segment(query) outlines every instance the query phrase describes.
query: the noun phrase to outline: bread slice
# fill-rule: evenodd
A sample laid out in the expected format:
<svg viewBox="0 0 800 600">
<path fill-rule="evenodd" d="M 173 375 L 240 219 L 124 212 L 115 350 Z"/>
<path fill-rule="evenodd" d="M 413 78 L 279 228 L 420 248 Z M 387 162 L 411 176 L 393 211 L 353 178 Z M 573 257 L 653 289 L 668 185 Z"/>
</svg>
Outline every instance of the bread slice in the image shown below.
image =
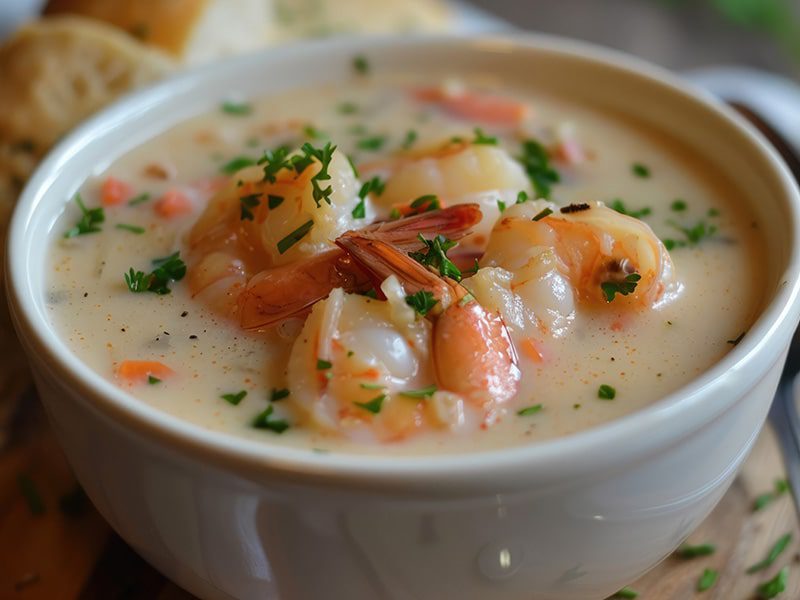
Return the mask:
<svg viewBox="0 0 800 600">
<path fill-rule="evenodd" d="M 109 23 L 125 31 L 144 42 L 167 52 L 180 61 L 186 63 L 197 63 L 258 48 L 265 45 L 270 1 L 265 0 L 50 0 L 45 9 L 45 14 L 75 14 Z"/>
<path fill-rule="evenodd" d="M 0 168 L 13 171 L 14 177 L 28 177 L 22 165 L 29 164 L 28 157 L 40 158 L 56 140 L 86 117 L 124 93 L 162 77 L 173 69 L 172 62 L 164 55 L 147 48 L 111 26 L 91 20 L 72 17 L 54 17 L 36 21 L 18 30 L 0 49 L 0 127 Z"/>
</svg>

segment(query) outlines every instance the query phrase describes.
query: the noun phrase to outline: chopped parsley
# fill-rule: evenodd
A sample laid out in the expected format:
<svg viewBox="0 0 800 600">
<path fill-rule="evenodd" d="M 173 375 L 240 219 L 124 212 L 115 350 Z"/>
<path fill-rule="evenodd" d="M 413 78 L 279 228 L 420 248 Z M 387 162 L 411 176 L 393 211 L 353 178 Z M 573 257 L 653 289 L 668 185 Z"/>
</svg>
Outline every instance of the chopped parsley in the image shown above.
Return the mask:
<svg viewBox="0 0 800 600">
<path fill-rule="evenodd" d="M 289 428 L 289 423 L 284 419 L 277 419 L 271 418 L 275 408 L 270 404 L 265 410 L 257 415 L 252 422 L 252 426 L 257 429 L 266 429 L 272 431 L 277 434 L 280 434 Z"/>
<path fill-rule="evenodd" d="M 438 196 L 431 194 L 427 194 L 417 198 L 411 202 L 410 207 L 414 211 L 410 214 L 419 214 L 430 211 L 437 210 L 441 208 L 440 202 Z"/>
<path fill-rule="evenodd" d="M 362 55 L 358 55 L 353 58 L 352 64 L 355 71 L 360 75 L 367 75 L 370 69 L 370 66 L 366 58 Z"/>
<path fill-rule="evenodd" d="M 423 388 L 416 390 L 410 390 L 400 391 L 399 395 L 412 398 L 422 398 L 431 397 L 437 390 L 437 386 L 433 384 Z"/>
<path fill-rule="evenodd" d="M 384 146 L 387 140 L 387 137 L 383 135 L 374 135 L 369 137 L 363 138 L 357 142 L 357 148 L 366 151 L 378 151 Z"/>
<path fill-rule="evenodd" d="M 325 188 L 321 187 L 319 182 L 330 180 L 331 177 L 328 171 L 333 154 L 337 147 L 328 142 L 321 148 L 317 148 L 307 142 L 301 148 L 305 157 L 294 157 L 292 164 L 296 171 L 300 174 L 315 158 L 320 164 L 320 170 L 311 178 L 312 188 L 312 195 L 318 209 L 323 200 L 329 205 L 331 204 L 330 196 L 332 192 L 332 188 L 330 185 Z"/>
<path fill-rule="evenodd" d="M 616 396 L 616 390 L 611 385 L 603 384 L 598 387 L 597 398 L 604 400 L 613 400 Z"/>
<path fill-rule="evenodd" d="M 631 167 L 632 173 L 636 176 L 642 178 L 648 178 L 651 176 L 650 169 L 646 166 L 640 163 L 634 163 Z"/>
<path fill-rule="evenodd" d="M 715 546 L 711 544 L 691 545 L 684 544 L 676 550 L 676 554 L 679 558 L 686 559 L 692 559 L 697 557 L 713 555 L 716 550 Z"/>
<path fill-rule="evenodd" d="M 422 316 L 424 316 L 428 314 L 438 302 L 434 297 L 433 293 L 426 290 L 421 290 L 413 294 L 405 296 L 406 303 L 413 308 L 415 312 Z"/>
<path fill-rule="evenodd" d="M 719 574 L 717 570 L 706 568 L 701 575 L 697 583 L 696 588 L 698 592 L 704 592 L 708 590 L 714 586 L 718 578 Z"/>
<path fill-rule="evenodd" d="M 707 215 L 709 217 L 715 217 L 720 215 L 720 211 L 716 208 L 712 208 L 708 210 Z"/>
<path fill-rule="evenodd" d="M 774 500 L 788 491 L 789 487 L 786 479 L 779 479 L 775 481 L 773 491 L 762 494 L 757 497 L 754 502 L 753 509 L 755 511 L 761 510 L 771 503 Z"/>
<path fill-rule="evenodd" d="M 641 277 L 638 273 L 631 273 L 625 277 L 625 279 L 621 281 L 606 281 L 601 283 L 601 288 L 607 302 L 612 302 L 615 298 L 616 294 L 626 296 L 634 292 Z"/>
<path fill-rule="evenodd" d="M 497 203 L 498 209 L 500 213 L 504 212 L 506 208 L 506 205 L 504 201 L 498 198 Z"/>
<path fill-rule="evenodd" d="M 29 510 L 34 515 L 42 515 L 45 511 L 45 506 L 39 491 L 34 482 L 27 474 L 20 474 L 17 479 L 20 491 L 25 500 Z"/>
<path fill-rule="evenodd" d="M 263 157 L 257 161 L 258 165 L 263 167 L 264 176 L 263 180 L 271 183 L 275 183 L 277 173 L 283 169 L 291 167 L 288 158 L 290 150 L 286 147 L 282 146 L 274 150 L 265 151 Z"/>
<path fill-rule="evenodd" d="M 522 190 L 517 194 L 516 204 L 521 204 L 529 200 L 529 196 L 526 191 Z"/>
<path fill-rule="evenodd" d="M 532 218 L 532 221 L 538 221 L 552 214 L 553 210 L 548 207 L 539 212 L 539 213 Z"/>
<path fill-rule="evenodd" d="M 365 199 L 368 194 L 373 193 L 377 196 L 381 195 L 385 188 L 385 183 L 378 176 L 374 176 L 362 185 L 358 193 L 359 201 L 357 205 L 353 209 L 351 213 L 354 218 L 365 218 Z"/>
<path fill-rule="evenodd" d="M 283 254 L 299 241 L 310 231 L 314 224 L 314 220 L 309 220 L 282 239 L 277 243 L 277 247 L 279 254 Z"/>
<path fill-rule="evenodd" d="M 220 167 L 220 171 L 225 174 L 230 175 L 235 173 L 244 168 L 258 164 L 256 160 L 247 156 L 239 156 L 232 159 Z"/>
<path fill-rule="evenodd" d="M 379 390 L 383 389 L 387 386 L 381 384 L 367 383 L 363 382 L 359 384 L 362 389 Z"/>
<path fill-rule="evenodd" d="M 532 405 L 518 410 L 516 414 L 519 416 L 527 416 L 535 414 L 541 411 L 544 405 L 541 404 Z"/>
<path fill-rule="evenodd" d="M 667 223 L 685 236 L 684 240 L 667 239 L 662 240 L 668 251 L 680 247 L 695 246 L 705 239 L 713 237 L 718 230 L 716 226 L 707 224 L 705 221 L 701 220 L 694 225 L 689 227 L 685 227 L 671 221 Z"/>
<path fill-rule="evenodd" d="M 339 103 L 337 110 L 340 114 L 346 115 L 358 113 L 359 109 L 358 105 L 352 102 L 346 102 Z"/>
<path fill-rule="evenodd" d="M 404 150 L 408 150 L 415 143 L 418 138 L 418 134 L 416 130 L 410 128 L 406 133 L 403 141 L 401 145 Z"/>
<path fill-rule="evenodd" d="M 788 579 L 789 567 L 785 565 L 777 574 L 775 577 L 758 586 L 757 591 L 759 598 L 765 600 L 769 600 L 776 597 L 785 591 Z"/>
<path fill-rule="evenodd" d="M 246 103 L 230 101 L 226 101 L 221 105 L 221 109 L 224 113 L 235 116 L 246 116 L 252 114 L 252 106 Z"/>
<path fill-rule="evenodd" d="M 145 228 L 140 226 L 122 223 L 115 224 L 115 229 L 124 230 L 136 234 L 145 234 Z"/>
<path fill-rule="evenodd" d="M 282 400 L 286 398 L 290 395 L 290 391 L 286 388 L 279 389 L 273 388 L 270 395 L 270 402 L 276 402 Z"/>
<path fill-rule="evenodd" d="M 345 154 L 346 158 L 348 162 L 352 169 L 354 175 L 357 179 L 359 176 L 359 172 L 356 166 L 352 157 L 352 156 Z"/>
<path fill-rule="evenodd" d="M 332 368 L 332 363 L 329 361 L 322 359 L 317 359 L 317 361 L 316 366 L 317 370 L 324 370 Z"/>
<path fill-rule="evenodd" d="M 276 208 L 282 204 L 284 200 L 283 196 L 268 194 L 268 208 L 271 210 Z"/>
<path fill-rule="evenodd" d="M 236 406 L 240 404 L 243 399 L 247 396 L 247 390 L 242 390 L 236 393 L 227 393 L 219 396 L 231 405 Z"/>
<path fill-rule="evenodd" d="M 422 234 L 418 234 L 418 239 L 425 244 L 425 252 L 414 252 L 408 253 L 412 258 L 424 266 L 430 266 L 438 270 L 440 274 L 445 277 L 449 277 L 459 282 L 463 276 L 457 266 L 447 257 L 446 252 L 458 244 L 448 239 L 441 235 L 437 235 L 433 240 L 428 240 L 423 237 Z"/>
<path fill-rule="evenodd" d="M 465 270 L 462 271 L 462 276 L 473 275 L 477 274 L 480 268 L 479 262 L 477 258 L 475 260 L 474 258 L 474 263 L 472 268 Z"/>
<path fill-rule="evenodd" d="M 686 210 L 688 206 L 685 200 L 681 199 L 676 199 L 672 202 L 670 207 L 672 211 L 677 212 L 681 212 Z"/>
<path fill-rule="evenodd" d="M 616 599 L 633 600 L 637 598 L 639 593 L 628 587 L 624 587 L 615 593 L 611 598 Z"/>
<path fill-rule="evenodd" d="M 549 199 L 551 194 L 551 186 L 560 181 L 560 177 L 558 173 L 550 164 L 550 158 L 546 149 L 538 142 L 532 139 L 528 139 L 522 143 L 522 153 L 517 158 L 522 165 L 532 183 L 536 195 L 540 198 Z"/>
<path fill-rule="evenodd" d="M 736 346 L 740 343 L 745 336 L 746 332 L 742 332 L 741 334 L 734 339 L 730 339 L 725 342 L 735 347 Z"/>
<path fill-rule="evenodd" d="M 135 206 L 139 204 L 145 203 L 151 199 L 151 193 L 144 192 L 128 200 L 127 204 L 130 206 Z"/>
<path fill-rule="evenodd" d="M 645 207 L 637 210 L 628 208 L 620 198 L 615 198 L 610 202 L 609 207 L 621 214 L 630 216 L 634 218 L 640 219 L 651 214 L 652 212 L 651 208 Z"/>
<path fill-rule="evenodd" d="M 153 264 L 156 268 L 149 274 L 130 268 L 129 272 L 124 274 L 124 278 L 129 291 L 136 293 L 151 292 L 161 295 L 170 293 L 169 285 L 170 281 L 179 281 L 186 275 L 186 265 L 180 258 L 180 253 L 176 252 L 171 255 L 163 258 L 153 259 Z"/>
<path fill-rule="evenodd" d="M 773 545 L 768 554 L 763 560 L 749 567 L 746 572 L 750 574 L 763 570 L 771 566 L 782 552 L 783 552 L 790 543 L 792 539 L 792 533 L 787 533 L 777 540 L 777 542 Z"/>
<path fill-rule="evenodd" d="M 480 128 L 475 127 L 474 131 L 475 137 L 472 141 L 472 144 L 477 145 L 497 145 L 499 140 L 495 137 L 486 135 L 484 131 Z"/>
<path fill-rule="evenodd" d="M 389 218 L 393 220 L 398 219 L 402 216 L 399 210 L 395 207 L 394 206 L 390 212 Z"/>
<path fill-rule="evenodd" d="M 318 139 L 325 138 L 326 135 L 311 124 L 308 124 L 303 127 L 303 132 L 304 136 L 310 139 Z"/>
<path fill-rule="evenodd" d="M 148 375 L 148 384 L 151 385 L 155 385 L 161 383 L 162 380 L 158 378 L 151 375 Z"/>
<path fill-rule="evenodd" d="M 95 233 L 101 231 L 99 225 L 105 221 L 104 209 L 101 207 L 91 209 L 87 209 L 79 193 L 75 197 L 75 201 L 79 208 L 82 214 L 81 218 L 72 229 L 68 230 L 64 235 L 65 238 L 71 238 L 80 235 Z"/>
<path fill-rule="evenodd" d="M 380 413 L 383 403 L 386 398 L 386 394 L 382 394 L 378 396 L 367 402 L 353 402 L 353 404 L 374 414 Z"/>
<path fill-rule="evenodd" d="M 254 218 L 253 210 L 260 205 L 262 194 L 260 193 L 255 193 L 240 197 L 240 220 L 248 220 L 252 221 Z"/>
</svg>

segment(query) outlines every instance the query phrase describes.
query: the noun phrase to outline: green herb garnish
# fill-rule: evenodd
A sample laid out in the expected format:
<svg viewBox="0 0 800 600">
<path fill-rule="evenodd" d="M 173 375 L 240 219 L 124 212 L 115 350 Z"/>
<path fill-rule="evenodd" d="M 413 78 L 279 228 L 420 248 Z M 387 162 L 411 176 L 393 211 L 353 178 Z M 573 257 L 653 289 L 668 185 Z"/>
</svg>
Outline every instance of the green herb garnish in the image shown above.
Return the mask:
<svg viewBox="0 0 800 600">
<path fill-rule="evenodd" d="M 414 309 L 416 313 L 424 317 L 439 302 L 434 298 L 434 294 L 426 290 L 421 290 L 413 294 L 405 296 L 406 303 Z"/>
<path fill-rule="evenodd" d="M 648 167 L 640 163 L 634 163 L 631 167 L 632 173 L 638 177 L 643 178 L 649 178 L 651 174 Z"/>
<path fill-rule="evenodd" d="M 520 191 L 519 191 L 517 195 L 516 204 L 521 204 L 529 200 L 529 196 L 526 191 L 522 190 Z"/>
<path fill-rule="evenodd" d="M 530 406 L 518 410 L 516 414 L 519 416 L 527 416 L 535 414 L 541 411 L 544 405 L 541 404 L 538 404 Z"/>
<path fill-rule="evenodd" d="M 309 220 L 282 239 L 277 243 L 277 247 L 279 254 L 283 254 L 291 248 L 295 244 L 301 240 L 311 229 L 315 221 Z"/>
<path fill-rule="evenodd" d="M 498 209 L 500 213 L 504 212 L 506 208 L 506 206 L 505 202 L 498 198 L 497 203 Z"/>
<path fill-rule="evenodd" d="M 429 194 L 419 197 L 412 201 L 410 205 L 410 208 L 414 209 L 415 214 L 441 209 L 440 202 L 437 195 Z"/>
<path fill-rule="evenodd" d="M 330 185 L 325 188 L 320 187 L 320 182 L 330 180 L 331 177 L 328 171 L 333 154 L 337 147 L 328 142 L 321 148 L 317 148 L 307 142 L 301 147 L 305 157 L 294 157 L 292 164 L 297 173 L 301 173 L 315 158 L 320 164 L 320 170 L 311 178 L 312 188 L 312 195 L 318 209 L 324 200 L 329 206 L 331 203 L 330 196 L 332 192 L 332 188 Z"/>
<path fill-rule="evenodd" d="M 545 208 L 532 218 L 532 221 L 538 221 L 552 214 L 553 213 L 552 209 L 548 208 Z"/>
<path fill-rule="evenodd" d="M 359 201 L 353 209 L 351 213 L 354 218 L 365 218 L 365 199 L 368 194 L 372 193 L 378 196 L 382 194 L 385 188 L 385 183 L 379 177 L 375 176 L 362 185 L 358 193 Z"/>
<path fill-rule="evenodd" d="M 683 544 L 676 552 L 677 556 L 684 559 L 690 559 L 698 557 L 711 555 L 716 551 L 716 547 L 712 544 L 690 545 Z"/>
<path fill-rule="evenodd" d="M 495 137 L 486 135 L 481 128 L 475 128 L 474 131 L 475 137 L 472 141 L 472 144 L 479 145 L 497 145 L 499 140 Z"/>
<path fill-rule="evenodd" d="M 366 58 L 362 54 L 354 57 L 352 65 L 356 72 L 361 75 L 365 75 L 370 71 L 370 66 Z"/>
<path fill-rule="evenodd" d="M 260 193 L 255 193 L 240 197 L 240 220 L 248 220 L 252 221 L 254 218 L 253 209 L 260 205 L 262 194 Z"/>
<path fill-rule="evenodd" d="M 374 414 L 380 413 L 382 406 L 382 404 L 386 398 L 386 394 L 382 394 L 378 396 L 367 402 L 353 402 L 353 404 L 370 412 Z"/>
<path fill-rule="evenodd" d="M 250 157 L 244 156 L 240 156 L 234 158 L 220 167 L 220 171 L 225 174 L 230 175 L 235 173 L 244 168 L 258 164 L 256 160 Z"/>
<path fill-rule="evenodd" d="M 415 143 L 418 138 L 418 134 L 417 134 L 416 130 L 410 129 L 406 133 L 403 141 L 401 145 L 403 149 L 407 150 L 411 148 L 411 146 Z"/>
<path fill-rule="evenodd" d="M 251 104 L 230 101 L 226 101 L 221 106 L 222 111 L 227 114 L 237 116 L 246 116 L 252 113 L 252 108 Z"/>
<path fill-rule="evenodd" d="M 353 114 L 357 113 L 359 109 L 358 105 L 352 102 L 343 102 L 338 105 L 337 110 L 340 114 Z"/>
<path fill-rule="evenodd" d="M 257 429 L 266 429 L 278 434 L 282 433 L 289 428 L 289 423 L 283 419 L 272 419 L 270 418 L 274 411 L 274 407 L 270 404 L 265 410 L 257 415 L 252 422 L 252 426 Z"/>
<path fill-rule="evenodd" d="M 130 199 L 127 203 L 130 206 L 134 206 L 149 201 L 151 198 L 151 194 L 144 192 Z"/>
<path fill-rule="evenodd" d="M 282 204 L 284 200 L 284 197 L 278 195 L 268 194 L 268 208 L 271 210 L 276 208 Z"/>
<path fill-rule="evenodd" d="M 663 240 L 665 246 L 668 251 L 678 247 L 695 246 L 705 239 L 713 237 L 718 230 L 716 226 L 708 224 L 702 220 L 690 227 L 684 227 L 670 220 L 668 224 L 680 232 L 685 236 L 684 240 L 667 239 Z"/>
<path fill-rule="evenodd" d="M 760 598 L 764 600 L 769 600 L 776 597 L 780 594 L 785 591 L 788 578 L 789 568 L 788 566 L 784 566 L 775 577 L 757 587 L 757 592 Z"/>
<path fill-rule="evenodd" d="M 363 382 L 359 384 L 362 389 L 379 390 L 383 389 L 387 386 L 380 384 L 378 384 L 368 383 Z"/>
<path fill-rule="evenodd" d="M 45 511 L 45 506 L 39 491 L 34 482 L 27 474 L 20 474 L 17 479 L 20 491 L 25 500 L 29 510 L 34 515 L 42 515 Z"/>
<path fill-rule="evenodd" d="M 155 385 L 161 383 L 162 380 L 151 375 L 148 375 L 148 384 L 151 385 Z"/>
<path fill-rule="evenodd" d="M 685 200 L 681 199 L 675 199 L 671 204 L 671 210 L 675 212 L 681 212 L 686 210 L 688 206 Z"/>
<path fill-rule="evenodd" d="M 461 272 L 451 260 L 447 257 L 446 252 L 458 244 L 448 239 L 441 235 L 437 235 L 433 240 L 426 240 L 422 234 L 418 234 L 418 239 L 425 244 L 425 252 L 414 252 L 408 253 L 412 258 L 423 265 L 433 267 L 439 270 L 440 275 L 454 279 L 456 281 L 460 281 L 462 277 Z"/>
<path fill-rule="evenodd" d="M 763 509 L 775 499 L 788 491 L 789 487 L 786 479 L 777 479 L 775 482 L 773 491 L 760 495 L 755 499 L 753 509 L 755 512 Z"/>
<path fill-rule="evenodd" d="M 87 209 L 79 193 L 75 195 L 75 201 L 79 208 L 82 214 L 81 219 L 77 222 L 75 226 L 64 234 L 65 239 L 83 235 L 102 231 L 99 225 L 105 221 L 104 209 L 101 207 Z"/>
<path fill-rule="evenodd" d="M 638 597 L 639 593 L 635 591 L 628 587 L 624 587 L 615 593 L 611 598 L 621 599 L 628 600 L 632 600 Z"/>
<path fill-rule="evenodd" d="M 317 370 L 324 370 L 332 368 L 332 363 L 329 361 L 322 359 L 317 359 L 317 361 L 316 366 Z"/>
<path fill-rule="evenodd" d="M 146 230 L 144 227 L 128 224 L 123 223 L 119 223 L 115 225 L 115 229 L 124 230 L 136 234 L 144 234 Z"/>
<path fill-rule="evenodd" d="M 276 176 L 278 172 L 285 168 L 289 168 L 291 165 L 288 160 L 288 157 L 290 152 L 289 148 L 283 146 L 273 150 L 265 151 L 264 155 L 258 160 L 257 164 L 263 167 L 264 176 L 263 180 L 272 183 L 276 183 Z"/>
<path fill-rule="evenodd" d="M 357 148 L 366 151 L 377 151 L 381 149 L 387 141 L 387 137 L 383 135 L 376 135 L 368 137 L 362 139 L 357 142 Z"/>
<path fill-rule="evenodd" d="M 647 206 L 637 210 L 628 208 L 622 200 L 617 197 L 610 202 L 609 207 L 622 214 L 630 216 L 634 218 L 640 219 L 651 214 L 652 210 Z"/>
<path fill-rule="evenodd" d="M 303 128 L 303 132 L 304 136 L 310 139 L 320 139 L 326 137 L 326 135 L 311 124 L 306 124 Z"/>
<path fill-rule="evenodd" d="M 560 181 L 560 177 L 558 173 L 550 164 L 550 158 L 548 153 L 544 147 L 537 141 L 530 139 L 523 142 L 521 155 L 517 158 L 521 163 L 533 185 L 534 190 L 539 198 L 549 199 L 551 192 L 551 186 Z"/>
<path fill-rule="evenodd" d="M 698 581 L 696 588 L 698 592 L 703 592 L 708 590 L 714 586 L 718 578 L 718 571 L 712 569 L 706 568 L 703 572 Z"/>
<path fill-rule="evenodd" d="M 242 390 L 236 393 L 227 393 L 220 396 L 223 399 L 230 404 L 236 406 L 247 396 L 247 390 Z"/>
<path fill-rule="evenodd" d="M 641 277 L 638 273 L 632 273 L 627 275 L 623 281 L 607 281 L 601 283 L 601 288 L 604 294 L 606 301 L 610 303 L 615 299 L 616 294 L 626 296 L 634 292 Z"/>
<path fill-rule="evenodd" d="M 412 398 L 422 398 L 431 397 L 437 390 L 437 386 L 433 384 L 423 388 L 416 390 L 407 390 L 398 392 L 399 395 Z"/>
<path fill-rule="evenodd" d="M 129 272 L 124 274 L 124 278 L 129 291 L 136 293 L 151 292 L 161 295 L 170 293 L 169 285 L 170 281 L 179 281 L 186 275 L 186 265 L 180 258 L 178 251 L 169 256 L 152 260 L 153 264 L 156 268 L 149 274 L 130 268 Z"/>
<path fill-rule="evenodd" d="M 748 568 L 746 572 L 750 574 L 763 570 L 771 566 L 778 557 L 786 548 L 792 540 L 792 536 L 790 532 L 780 537 L 770 550 L 766 558 Z"/>
<path fill-rule="evenodd" d="M 611 385 L 603 384 L 599 386 L 597 394 L 598 398 L 605 400 L 613 400 L 616 395 L 616 390 Z"/>
<path fill-rule="evenodd" d="M 284 399 L 290 395 L 290 391 L 286 388 L 280 389 L 273 388 L 270 395 L 270 402 L 276 402 Z"/>
</svg>

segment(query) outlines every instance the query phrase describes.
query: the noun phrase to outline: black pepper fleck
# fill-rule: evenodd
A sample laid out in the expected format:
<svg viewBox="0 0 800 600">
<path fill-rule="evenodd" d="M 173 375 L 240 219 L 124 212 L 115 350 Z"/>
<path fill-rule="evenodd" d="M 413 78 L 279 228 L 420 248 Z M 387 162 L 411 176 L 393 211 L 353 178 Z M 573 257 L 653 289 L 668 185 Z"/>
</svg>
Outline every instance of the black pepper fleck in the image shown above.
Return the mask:
<svg viewBox="0 0 800 600">
<path fill-rule="evenodd" d="M 198 339 L 198 336 L 193 334 L 189 336 L 189 339 Z"/>
<path fill-rule="evenodd" d="M 188 315 L 188 311 L 183 311 L 180 316 L 185 318 Z"/>
<path fill-rule="evenodd" d="M 84 298 L 88 297 L 88 292 L 85 292 L 83 295 Z"/>
</svg>

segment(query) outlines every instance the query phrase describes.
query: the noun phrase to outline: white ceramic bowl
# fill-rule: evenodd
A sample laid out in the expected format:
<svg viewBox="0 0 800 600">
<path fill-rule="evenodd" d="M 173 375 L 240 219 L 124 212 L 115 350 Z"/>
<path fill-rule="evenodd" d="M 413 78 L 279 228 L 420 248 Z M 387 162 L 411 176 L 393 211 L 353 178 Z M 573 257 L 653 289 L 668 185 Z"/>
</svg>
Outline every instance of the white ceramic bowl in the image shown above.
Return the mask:
<svg viewBox="0 0 800 600">
<path fill-rule="evenodd" d="M 19 203 L 10 229 L 7 272 L 11 307 L 51 421 L 83 486 L 104 517 L 141 555 L 170 578 L 202 598 L 367 599 L 525 598 L 599 599 L 626 585 L 670 553 L 712 509 L 732 480 L 762 426 L 798 316 L 798 194 L 787 171 L 763 140 L 728 110 L 663 71 L 623 55 L 577 43 L 542 37 L 342 41 L 276 49 L 203 68 L 125 99 L 79 128 L 55 149 L 33 177 Z M 226 94 L 261 95 L 295 85 L 349 80 L 352 56 L 366 53 L 375 71 L 414 72 L 428 76 L 479 75 L 498 83 L 525 83 L 624 112 L 672 135 L 701 152 L 743 190 L 768 235 L 769 254 L 765 309 L 741 343 L 713 368 L 683 388 L 642 411 L 594 429 L 552 441 L 472 455 L 415 457 L 324 455 L 214 433 L 160 412 L 133 398 L 83 365 L 53 331 L 45 304 L 44 264 L 47 254 L 46 239 L 56 216 L 86 177 L 103 169 L 114 158 L 189 115 L 212 109 Z"/>
</svg>

